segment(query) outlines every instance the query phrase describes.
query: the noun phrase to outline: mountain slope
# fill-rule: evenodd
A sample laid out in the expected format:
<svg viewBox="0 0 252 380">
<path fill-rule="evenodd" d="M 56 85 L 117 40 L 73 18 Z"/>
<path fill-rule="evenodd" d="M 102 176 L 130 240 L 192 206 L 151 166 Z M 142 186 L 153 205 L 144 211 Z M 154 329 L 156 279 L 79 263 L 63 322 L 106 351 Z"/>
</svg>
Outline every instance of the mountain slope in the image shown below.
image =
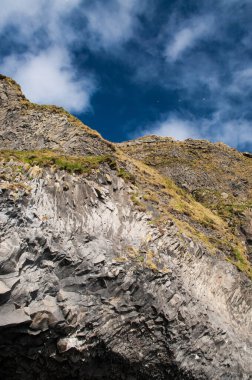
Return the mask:
<svg viewBox="0 0 252 380">
<path fill-rule="evenodd" d="M 121 149 L 130 156 L 142 161 L 159 171 L 163 175 L 171 179 L 182 189 L 188 194 L 192 195 L 194 199 L 220 217 L 227 223 L 232 234 L 245 244 L 244 255 L 248 259 L 247 268 L 251 268 L 252 256 L 252 159 L 249 154 L 239 152 L 221 143 L 214 144 L 203 140 L 186 140 L 182 142 L 176 141 L 170 138 L 165 138 L 153 136 L 147 136 L 137 140 L 119 144 Z M 234 248 L 234 258 L 235 256 L 235 250 L 238 254 L 236 258 L 239 269 L 245 269 L 239 259 L 240 255 Z"/>
<path fill-rule="evenodd" d="M 250 272 L 245 243 L 240 235 L 236 234 L 225 220 L 200 203 L 160 172 L 127 154 L 126 148 L 115 146 L 61 110 L 31 104 L 24 98 L 16 84 L 8 78 L 1 77 L 0 172 L 0 346 L 0 376 L 6 379 L 211 379 L 249 379 L 251 371 L 251 283 L 247 276 Z M 236 249 L 241 251 L 242 258 L 232 257 Z M 242 263 L 244 273 L 236 269 Z"/>
<path fill-rule="evenodd" d="M 24 96 L 19 86 L 11 79 L 4 76 L 0 76 L 0 99 L 1 103 L 0 116 L 0 122 L 2 126 L 0 138 L 0 147 L 7 149 L 31 150 L 40 149 L 51 149 L 61 151 L 70 154 L 80 154 L 82 155 L 108 153 L 114 150 L 113 145 L 104 139 L 95 131 L 86 126 L 74 117 L 61 108 L 53 106 L 39 106 L 28 101 Z"/>
</svg>

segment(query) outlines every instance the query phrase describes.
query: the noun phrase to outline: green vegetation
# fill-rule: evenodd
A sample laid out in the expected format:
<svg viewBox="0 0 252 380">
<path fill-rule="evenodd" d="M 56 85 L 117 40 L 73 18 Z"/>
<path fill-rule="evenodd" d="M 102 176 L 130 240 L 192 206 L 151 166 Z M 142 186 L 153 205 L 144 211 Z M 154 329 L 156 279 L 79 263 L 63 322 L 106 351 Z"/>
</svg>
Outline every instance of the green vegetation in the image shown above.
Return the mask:
<svg viewBox="0 0 252 380">
<path fill-rule="evenodd" d="M 38 166 L 31 170 L 38 171 L 45 167 L 53 167 L 57 169 L 79 174 L 87 174 L 99 169 L 100 165 L 105 164 L 117 172 L 117 175 L 126 181 L 135 184 L 135 193 L 131 195 L 131 200 L 137 209 L 141 211 L 151 210 L 156 225 L 162 230 L 168 220 L 173 220 L 181 232 L 204 244 L 210 252 L 216 253 L 220 251 L 226 254 L 227 259 L 251 277 L 251 265 L 247 257 L 246 248 L 241 239 L 240 228 L 244 212 L 252 207 L 252 160 L 224 145 L 198 141 L 176 142 L 169 139 L 153 139 L 154 143 L 142 144 L 129 144 L 122 148 L 125 152 L 111 144 L 113 155 L 89 156 L 70 156 L 60 152 L 46 150 L 34 151 L 0 151 L 0 160 L 7 161 L 13 160 L 18 182 L 22 176 L 23 171 L 29 170 L 29 176 L 33 175 L 27 167 Z M 64 120 L 81 128 L 92 138 L 101 138 L 99 134 L 86 126 L 79 120 L 60 107 L 34 104 L 29 102 L 22 94 L 19 86 L 9 78 L 0 78 L 5 80 L 19 92 L 19 101 L 22 107 L 21 112 L 32 115 L 34 110 L 39 112 L 43 115 L 48 113 L 52 119 L 57 119 L 58 114 Z M 137 261 L 146 261 L 141 254 Z M 8 173 L 1 173 L 3 180 Z M 148 259 L 151 267 L 152 257 Z"/>
<path fill-rule="evenodd" d="M 252 209 L 252 201 L 248 202 L 244 202 L 231 204 L 222 204 L 216 205 L 216 209 L 218 210 L 219 215 L 227 219 L 231 219 L 231 218 L 239 216 L 242 213 L 248 209 Z"/>
<path fill-rule="evenodd" d="M 167 220 L 173 220 L 180 232 L 197 241 L 205 246 L 210 253 L 217 254 L 220 252 L 224 253 L 229 261 L 252 278 L 252 268 L 247 256 L 246 248 L 241 239 L 239 233 L 230 226 L 229 221 L 213 210 L 202 203 L 197 202 L 195 198 L 188 192 L 176 185 L 174 181 L 166 177 L 153 168 L 140 161 L 128 156 L 124 156 L 123 152 L 117 152 L 118 162 L 128 162 L 127 168 L 135 175 L 135 182 L 138 188 L 138 192 L 132 195 L 131 199 L 135 206 L 142 210 L 147 209 L 150 202 L 155 205 L 154 217 L 150 223 L 154 224 L 162 230 L 165 227 Z M 151 199 L 154 195 L 155 202 Z M 234 206 L 233 210 L 237 210 Z"/>
<path fill-rule="evenodd" d="M 228 261 L 235 265 L 240 271 L 247 273 L 247 274 L 252 280 L 252 269 L 247 257 L 245 256 L 241 250 L 235 247 L 234 246 L 232 253 L 234 257 L 234 259 L 232 258 L 228 258 Z"/>
<path fill-rule="evenodd" d="M 104 140 L 100 134 L 96 131 L 90 128 L 83 123 L 77 118 L 69 113 L 64 108 L 53 105 L 41 105 L 33 103 L 26 99 L 22 92 L 21 88 L 13 79 L 0 74 L 0 80 L 3 80 L 8 83 L 8 85 L 14 88 L 16 92 L 19 96 L 19 102 L 22 107 L 22 111 L 20 112 L 27 113 L 29 110 L 32 111 L 34 110 L 39 112 L 44 111 L 50 113 L 50 116 L 54 114 L 65 117 L 69 123 L 70 123 L 86 131 L 90 137 L 97 138 Z M 107 141 L 107 145 L 109 145 L 112 150 L 115 151 L 114 144 Z"/>
<path fill-rule="evenodd" d="M 157 271 L 158 270 L 157 265 L 158 257 L 155 256 L 154 252 L 150 251 L 151 250 L 143 251 L 142 251 L 132 246 L 128 246 L 125 253 L 127 257 L 123 259 L 134 261 L 137 264 L 144 268 L 147 268 L 153 271 Z M 164 268 L 159 271 L 167 272 L 167 268 Z"/>
<path fill-rule="evenodd" d="M 113 160 L 111 156 L 107 155 L 99 156 L 70 156 L 47 150 L 31 151 L 16 151 L 2 150 L 0 153 L 0 159 L 6 161 L 10 161 L 11 159 L 28 164 L 32 166 L 36 165 L 42 167 L 47 167 L 52 166 L 58 168 L 56 169 L 65 170 L 71 173 L 75 173 L 79 174 L 84 173 L 89 173 L 93 170 L 99 168 L 99 164 L 107 163 L 108 165 L 113 164 Z"/>
<path fill-rule="evenodd" d="M 23 107 L 25 111 L 30 110 L 43 111 L 48 111 L 51 115 L 55 114 L 61 116 L 65 116 L 68 122 L 80 128 L 85 130 L 89 135 L 91 137 L 96 138 L 103 139 L 99 133 L 97 131 L 93 130 L 80 121 L 79 119 L 72 115 L 64 109 L 64 108 L 53 105 L 39 105 L 35 103 L 30 102 L 25 98 L 21 98 L 20 102 Z M 107 142 L 109 145 L 114 148 L 112 143 Z"/>
<path fill-rule="evenodd" d="M 130 182 L 135 183 L 135 179 L 134 175 L 133 175 L 123 168 L 122 167 L 117 170 L 117 172 L 118 176 L 122 178 L 126 181 Z"/>
<path fill-rule="evenodd" d="M 143 199 L 147 202 L 151 202 L 155 204 L 158 204 L 159 202 L 159 200 L 155 193 L 152 191 L 147 190 L 144 194 L 143 197 Z"/>
<path fill-rule="evenodd" d="M 134 194 L 132 195 L 131 196 L 131 200 L 135 206 L 136 206 L 139 211 L 144 211 L 142 212 L 146 211 L 146 207 L 147 208 L 145 204 L 144 203 L 140 201 L 138 194 Z"/>
</svg>

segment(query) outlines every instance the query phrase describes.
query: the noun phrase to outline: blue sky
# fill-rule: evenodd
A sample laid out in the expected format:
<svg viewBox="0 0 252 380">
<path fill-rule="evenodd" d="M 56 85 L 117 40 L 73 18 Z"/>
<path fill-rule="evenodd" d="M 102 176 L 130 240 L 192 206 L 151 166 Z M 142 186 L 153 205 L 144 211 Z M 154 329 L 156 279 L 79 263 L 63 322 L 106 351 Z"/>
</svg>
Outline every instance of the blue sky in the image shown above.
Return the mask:
<svg viewBox="0 0 252 380">
<path fill-rule="evenodd" d="M 32 101 L 43 104 L 55 104 L 64 107 L 111 141 L 121 141 L 147 134 L 154 134 L 182 139 L 192 137 L 224 142 L 239 149 L 252 151 L 252 0 L 246 0 L 59 0 L 1 0 L 0 27 L 0 72 L 13 78 L 20 83 L 26 96 Z"/>
</svg>

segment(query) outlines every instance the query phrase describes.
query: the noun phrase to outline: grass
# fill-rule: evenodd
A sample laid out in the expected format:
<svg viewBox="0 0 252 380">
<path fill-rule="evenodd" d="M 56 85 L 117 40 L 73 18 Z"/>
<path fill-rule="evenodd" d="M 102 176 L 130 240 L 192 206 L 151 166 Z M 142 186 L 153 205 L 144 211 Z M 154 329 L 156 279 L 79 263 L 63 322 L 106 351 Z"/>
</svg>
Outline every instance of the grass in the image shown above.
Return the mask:
<svg viewBox="0 0 252 380">
<path fill-rule="evenodd" d="M 179 187 L 174 182 L 144 163 L 133 158 L 135 147 L 127 148 L 128 156 L 111 144 L 117 159 L 108 155 L 76 157 L 46 150 L 36 151 L 0 151 L 0 159 L 5 161 L 14 160 L 34 166 L 47 167 L 51 166 L 73 173 L 90 173 L 94 170 L 98 169 L 101 164 L 106 163 L 112 168 L 117 170 L 117 175 L 127 181 L 134 183 L 138 188 L 138 193 L 131 196 L 132 203 L 140 210 L 144 212 L 150 203 L 155 206 L 156 214 L 156 223 L 164 224 L 167 219 L 173 219 L 180 231 L 203 243 L 211 251 L 216 252 L 220 251 L 225 252 L 229 261 L 251 276 L 251 266 L 246 255 L 246 250 L 242 243 L 238 232 L 229 225 L 230 220 L 239 227 L 239 214 L 252 207 L 252 190 L 250 198 L 246 192 L 245 201 L 230 197 L 226 200 L 221 198 L 221 191 L 227 192 L 225 188 L 218 193 L 214 194 L 212 200 L 207 202 L 209 194 L 201 199 L 202 194 L 199 193 L 199 202 L 188 193 Z M 230 148 L 221 145 L 225 157 L 220 165 L 215 149 L 221 144 L 214 144 L 214 148 L 210 153 L 209 148 L 213 146 L 209 143 L 205 143 L 200 147 L 196 143 L 196 150 L 192 143 L 184 142 L 179 142 L 175 144 L 185 150 L 185 155 L 173 155 L 175 143 L 170 140 L 169 145 L 170 149 L 162 150 L 164 145 L 155 143 L 151 149 L 150 144 L 145 145 L 146 153 L 139 151 L 140 159 L 145 158 L 148 164 L 158 167 L 172 167 L 180 162 L 195 170 L 195 178 L 199 172 L 205 172 L 218 178 L 226 183 L 232 183 L 235 177 L 237 184 L 240 180 L 251 178 L 252 160 L 243 157 L 239 152 L 235 153 L 232 163 L 224 173 L 226 158 L 230 156 Z M 86 126 L 79 120 L 60 107 L 34 104 L 29 102 L 22 94 L 20 87 L 10 78 L 0 76 L 0 80 L 5 80 L 10 86 L 14 86 L 20 97 L 20 102 L 24 113 L 30 110 L 43 111 L 65 117 L 69 123 L 84 129 L 89 135 L 95 138 L 102 138 L 99 134 Z M 247 166 L 240 164 L 241 160 L 245 161 Z M 172 156 L 168 157 L 165 152 L 171 152 Z"/>
<path fill-rule="evenodd" d="M 135 205 L 138 210 L 143 212 L 147 210 L 145 209 L 147 208 L 145 204 L 144 203 L 140 201 L 138 194 L 135 194 L 131 195 L 131 200 L 134 205 Z"/>
<path fill-rule="evenodd" d="M 216 208 L 219 214 L 225 218 L 228 219 L 232 218 L 241 214 L 245 211 L 249 209 L 252 209 L 252 203 L 251 201 L 249 202 L 245 202 L 229 204 L 220 204 L 216 206 Z"/>
<path fill-rule="evenodd" d="M 252 199 L 249 194 L 245 197 L 238 198 L 229 193 L 227 198 L 223 198 L 222 193 L 219 191 L 207 189 L 201 189 L 196 191 L 194 195 L 203 205 L 211 210 L 220 217 L 227 222 L 232 229 L 234 233 L 239 233 L 240 228 L 242 220 L 245 212 L 252 209 Z"/>
<path fill-rule="evenodd" d="M 0 80 L 5 80 L 9 85 L 10 86 L 14 88 L 15 88 L 16 91 L 20 94 L 22 94 L 22 91 L 20 85 L 17 84 L 12 78 L 4 76 L 5 75 L 0 74 Z"/>
<path fill-rule="evenodd" d="M 235 259 L 228 260 L 233 264 L 241 271 L 247 273 L 250 278 L 252 279 L 252 269 L 248 260 L 243 254 L 242 251 L 235 247 L 233 249 L 233 254 L 235 258 Z"/>
<path fill-rule="evenodd" d="M 155 204 L 158 204 L 159 202 L 159 200 L 155 193 L 152 191 L 147 190 L 144 194 L 143 197 L 143 199 L 147 202 L 151 202 Z"/>
<path fill-rule="evenodd" d="M 32 166 L 36 165 L 40 167 L 55 167 L 61 170 L 66 170 L 67 172 L 79 174 L 85 173 L 89 174 L 93 170 L 98 168 L 100 164 L 106 163 L 109 165 L 113 165 L 113 161 L 112 157 L 108 155 L 94 156 L 73 156 L 63 155 L 56 152 L 46 150 L 32 151 L 18 151 L 2 150 L 0 153 L 0 159 L 6 161 L 10 161 L 11 159 L 28 164 Z"/>
<path fill-rule="evenodd" d="M 131 157 L 126 156 L 123 152 L 117 152 L 117 159 L 128 163 L 127 171 L 134 173 L 136 184 L 139 190 L 137 194 L 132 194 L 131 199 L 136 207 L 147 208 L 148 202 L 152 202 L 150 193 L 155 196 L 155 210 L 158 210 L 159 215 L 151 222 L 161 227 L 168 219 L 173 220 L 180 232 L 203 244 L 209 252 L 216 254 L 220 252 L 224 253 L 229 261 L 252 278 L 252 272 L 251 265 L 247 257 L 245 244 L 243 245 L 238 235 L 236 235 L 226 220 L 195 200 L 193 196 L 177 186 L 172 180 L 165 177 L 156 170 L 142 162 Z"/>
<path fill-rule="evenodd" d="M 117 175 L 122 178 L 127 182 L 135 183 L 135 179 L 134 175 L 128 172 L 128 171 L 121 167 L 117 171 Z"/>
<path fill-rule="evenodd" d="M 131 246 L 128 246 L 126 250 L 126 254 L 129 260 L 133 261 L 138 264 L 143 268 L 147 268 L 153 271 L 157 271 L 158 269 L 156 264 L 155 261 L 157 259 L 152 251 L 143 252 L 139 251 L 140 250 L 135 247 Z"/>
<path fill-rule="evenodd" d="M 30 102 L 23 94 L 20 86 L 11 78 L 7 77 L 3 75 L 0 75 L 0 80 L 3 80 L 8 83 L 8 85 L 15 89 L 16 92 L 19 96 L 19 102 L 22 107 L 21 112 L 26 113 L 34 110 L 39 112 L 43 111 L 44 112 L 48 112 L 51 118 L 53 114 L 65 117 L 68 122 L 73 125 L 85 131 L 90 137 L 95 139 L 97 138 L 101 140 L 106 141 L 107 146 L 109 146 L 112 151 L 115 151 L 115 147 L 114 144 L 106 140 L 96 131 L 90 128 L 83 123 L 76 117 L 72 115 L 63 108 L 53 105 L 41 105 L 34 103 Z"/>
<path fill-rule="evenodd" d="M 96 131 L 90 128 L 83 123 L 77 118 L 69 113 L 64 108 L 53 105 L 39 105 L 35 103 L 29 102 L 26 98 L 22 98 L 20 102 L 25 110 L 29 110 L 46 111 L 52 115 L 52 114 L 56 114 L 60 116 L 64 116 L 70 124 L 72 124 L 80 128 L 85 130 L 90 136 L 94 138 L 98 138 L 104 140 L 100 134 Z M 111 146 L 111 148 L 114 144 L 108 142 Z"/>
</svg>

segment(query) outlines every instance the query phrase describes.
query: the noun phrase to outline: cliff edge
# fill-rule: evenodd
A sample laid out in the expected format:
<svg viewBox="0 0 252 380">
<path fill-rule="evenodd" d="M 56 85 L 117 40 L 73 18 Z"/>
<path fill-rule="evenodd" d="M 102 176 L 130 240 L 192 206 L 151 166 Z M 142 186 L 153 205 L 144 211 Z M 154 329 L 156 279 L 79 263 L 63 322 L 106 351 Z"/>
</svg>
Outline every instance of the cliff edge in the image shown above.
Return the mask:
<svg viewBox="0 0 252 380">
<path fill-rule="evenodd" d="M 181 149 L 181 143 L 151 137 L 154 142 L 136 141 L 116 145 L 109 142 L 63 110 L 53 106 L 40 106 L 29 103 L 16 83 L 9 78 L 0 76 L 0 360 L 0 376 L 4 379 L 128 379 L 210 379 L 251 379 L 251 361 L 251 277 L 249 224 L 251 179 L 250 158 L 230 148 L 205 142 L 185 142 Z M 239 165 L 239 188 L 233 188 L 228 178 L 214 181 L 215 167 L 218 177 L 222 173 L 236 174 Z M 238 213 L 228 212 L 222 214 L 220 210 L 228 204 L 227 199 L 235 199 L 243 208 Z M 228 160 L 227 166 L 215 163 L 220 153 Z M 190 173 L 186 168 L 186 161 L 190 162 Z M 204 149 L 210 152 L 204 160 Z M 218 184 L 220 191 L 214 198 Z M 183 154 L 184 166 L 179 161 Z"/>
</svg>

